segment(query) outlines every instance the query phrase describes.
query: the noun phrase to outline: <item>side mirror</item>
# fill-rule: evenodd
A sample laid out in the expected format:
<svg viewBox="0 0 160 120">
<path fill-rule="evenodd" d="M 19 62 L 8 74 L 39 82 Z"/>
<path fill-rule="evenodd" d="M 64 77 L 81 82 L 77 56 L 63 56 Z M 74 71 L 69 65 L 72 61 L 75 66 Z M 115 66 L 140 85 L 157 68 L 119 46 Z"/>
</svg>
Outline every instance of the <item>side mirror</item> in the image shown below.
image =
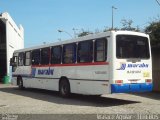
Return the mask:
<svg viewBox="0 0 160 120">
<path fill-rule="evenodd" d="M 13 66 L 13 58 L 10 58 L 10 66 Z"/>
<path fill-rule="evenodd" d="M 17 66 L 16 57 L 14 57 L 10 59 L 10 66 Z"/>
</svg>

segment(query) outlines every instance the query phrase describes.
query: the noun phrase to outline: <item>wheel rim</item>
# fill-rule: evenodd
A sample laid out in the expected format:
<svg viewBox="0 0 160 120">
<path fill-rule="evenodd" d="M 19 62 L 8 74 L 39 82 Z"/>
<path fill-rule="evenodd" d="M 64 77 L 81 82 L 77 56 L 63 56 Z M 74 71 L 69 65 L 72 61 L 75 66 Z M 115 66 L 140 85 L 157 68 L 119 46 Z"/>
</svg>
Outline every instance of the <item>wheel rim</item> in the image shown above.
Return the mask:
<svg viewBox="0 0 160 120">
<path fill-rule="evenodd" d="M 67 87 L 66 85 L 62 85 L 61 91 L 63 95 L 67 94 L 67 90 L 68 92 Z"/>
<path fill-rule="evenodd" d="M 59 91 L 62 97 L 68 97 L 70 94 L 70 86 L 68 81 L 67 80 L 64 80 L 60 81 L 60 87 Z"/>
<path fill-rule="evenodd" d="M 20 80 L 19 83 L 19 87 L 22 88 L 23 86 L 22 80 Z"/>
</svg>

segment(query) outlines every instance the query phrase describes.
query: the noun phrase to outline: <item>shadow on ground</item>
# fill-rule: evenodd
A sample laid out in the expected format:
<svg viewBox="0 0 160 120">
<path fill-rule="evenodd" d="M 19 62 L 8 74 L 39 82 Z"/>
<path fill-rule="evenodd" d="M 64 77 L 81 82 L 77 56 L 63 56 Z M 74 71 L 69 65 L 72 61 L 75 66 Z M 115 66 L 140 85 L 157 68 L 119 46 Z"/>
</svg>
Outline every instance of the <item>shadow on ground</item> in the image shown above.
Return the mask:
<svg viewBox="0 0 160 120">
<path fill-rule="evenodd" d="M 146 92 L 142 93 L 135 93 L 131 94 L 134 95 L 147 98 L 156 100 L 160 100 L 160 92 Z"/>
<path fill-rule="evenodd" d="M 140 103 L 139 101 L 135 101 L 119 99 L 111 98 L 108 97 L 94 96 L 78 95 L 74 94 L 69 98 L 62 98 L 60 97 L 58 92 L 48 91 L 50 90 L 34 89 L 30 89 L 20 90 L 16 87 L 6 87 L 4 88 L 0 88 L 0 91 L 4 92 L 21 96 L 28 97 L 35 99 L 41 100 L 58 104 L 72 105 L 79 106 L 88 106 L 101 107 L 105 107 L 116 106 L 130 104 Z"/>
</svg>

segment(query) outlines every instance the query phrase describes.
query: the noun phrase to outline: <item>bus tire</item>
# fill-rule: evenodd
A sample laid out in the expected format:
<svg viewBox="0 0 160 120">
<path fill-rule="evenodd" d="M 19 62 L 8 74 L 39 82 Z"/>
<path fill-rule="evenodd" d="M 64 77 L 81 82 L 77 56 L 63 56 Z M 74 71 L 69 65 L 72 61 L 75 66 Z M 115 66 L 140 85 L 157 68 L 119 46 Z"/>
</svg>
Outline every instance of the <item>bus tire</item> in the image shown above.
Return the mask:
<svg viewBox="0 0 160 120">
<path fill-rule="evenodd" d="M 22 78 L 20 77 L 18 77 L 17 80 L 18 85 L 19 89 L 23 90 L 24 89 L 23 82 Z"/>
<path fill-rule="evenodd" d="M 59 83 L 59 91 L 61 96 L 66 98 L 70 96 L 70 86 L 69 82 L 66 78 L 62 78 Z"/>
</svg>

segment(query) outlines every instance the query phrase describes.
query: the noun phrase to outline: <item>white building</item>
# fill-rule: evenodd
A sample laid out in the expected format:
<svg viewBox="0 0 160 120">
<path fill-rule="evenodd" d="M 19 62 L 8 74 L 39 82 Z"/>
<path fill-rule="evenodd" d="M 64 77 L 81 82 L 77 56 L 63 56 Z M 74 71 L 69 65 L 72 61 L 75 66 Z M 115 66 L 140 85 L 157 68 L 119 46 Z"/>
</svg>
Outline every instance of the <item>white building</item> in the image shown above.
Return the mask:
<svg viewBox="0 0 160 120">
<path fill-rule="evenodd" d="M 9 76 L 11 72 L 10 67 L 10 58 L 12 57 L 13 51 L 19 49 L 24 48 L 24 30 L 22 26 L 21 25 L 18 27 L 11 17 L 7 12 L 0 14 L 0 81 L 2 81 L 2 78 L 5 76 Z"/>
</svg>

